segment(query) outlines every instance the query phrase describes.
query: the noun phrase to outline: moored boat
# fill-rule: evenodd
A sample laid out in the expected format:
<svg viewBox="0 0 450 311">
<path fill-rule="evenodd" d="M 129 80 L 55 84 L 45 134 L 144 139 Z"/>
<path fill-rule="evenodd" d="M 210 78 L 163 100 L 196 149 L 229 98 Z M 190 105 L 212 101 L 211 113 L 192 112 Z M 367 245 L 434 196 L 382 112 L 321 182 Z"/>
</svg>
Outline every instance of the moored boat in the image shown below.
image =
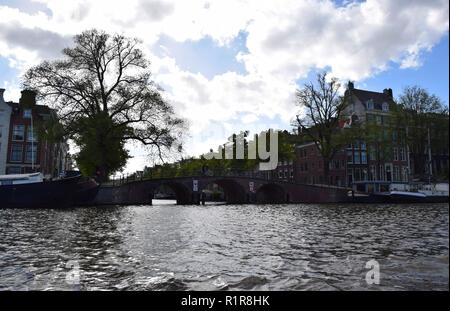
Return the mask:
<svg viewBox="0 0 450 311">
<path fill-rule="evenodd" d="M 39 172 L 31 174 L 0 175 L 0 208 L 55 208 L 68 207 L 73 204 L 73 199 L 82 176 L 79 174 L 69 177 L 51 181 L 46 181 Z"/>
<path fill-rule="evenodd" d="M 99 190 L 100 186 L 101 185 L 94 180 L 95 179 L 90 178 L 89 179 L 78 182 L 72 204 L 76 206 L 90 205 L 94 200 Z"/>
<path fill-rule="evenodd" d="M 76 171 L 65 171 L 58 180 L 46 181 L 40 173 L 9 175 L 0 175 L 0 207 L 15 207 L 36 208 L 47 207 L 56 208 L 74 206 L 81 206 L 90 204 L 94 199 L 98 192 L 100 185 L 92 178 L 83 179 L 80 172 Z"/>
<path fill-rule="evenodd" d="M 418 183 L 414 184 L 390 184 L 388 189 L 384 189 L 384 191 L 372 191 L 371 193 L 358 191 L 353 190 L 353 194 L 350 190 L 349 197 L 349 201 L 360 203 L 449 203 L 449 188 L 448 183 L 431 184 Z M 357 184 L 369 184 L 374 182 L 361 182 Z M 376 187 L 372 187 L 373 190 L 377 189 Z M 381 190 L 381 187 L 377 188 Z"/>
</svg>

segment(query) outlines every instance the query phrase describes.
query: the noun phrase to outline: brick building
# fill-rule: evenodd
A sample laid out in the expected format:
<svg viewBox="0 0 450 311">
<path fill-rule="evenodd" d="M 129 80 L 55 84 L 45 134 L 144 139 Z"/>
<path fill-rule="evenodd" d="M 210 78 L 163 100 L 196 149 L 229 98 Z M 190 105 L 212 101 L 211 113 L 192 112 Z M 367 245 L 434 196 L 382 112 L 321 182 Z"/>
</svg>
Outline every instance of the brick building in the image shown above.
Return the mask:
<svg viewBox="0 0 450 311">
<path fill-rule="evenodd" d="M 405 129 L 396 128 L 392 122 L 392 110 L 395 104 L 393 100 L 392 89 L 384 89 L 382 93 L 363 90 L 355 89 L 353 83 L 349 81 L 346 93 L 350 98 L 350 104 L 347 109 L 347 114 L 368 125 L 369 131 L 372 130 L 373 139 L 370 141 L 358 140 L 346 147 L 347 177 L 347 185 L 355 184 L 358 190 L 370 192 L 374 190 L 379 191 L 382 184 L 388 185 L 392 183 L 407 183 L 409 179 L 410 169 L 407 147 L 405 140 Z M 366 182 L 372 181 L 379 182 L 371 184 Z"/>
<path fill-rule="evenodd" d="M 324 162 L 315 143 L 313 142 L 298 145 L 295 150 L 296 156 L 295 164 L 296 170 L 295 180 L 300 183 L 313 184 L 326 184 L 324 172 Z M 337 153 L 329 165 L 329 180 L 328 184 L 339 186 L 344 186 L 345 182 L 345 156 L 343 152 Z"/>
<path fill-rule="evenodd" d="M 362 138 L 353 142 L 337 153 L 329 164 L 329 181 L 325 180 L 324 167 L 324 162 L 314 142 L 305 142 L 295 146 L 295 159 L 288 165 L 282 160 L 272 174 L 281 179 L 294 181 L 299 183 L 314 184 L 328 184 L 338 186 L 352 187 L 360 191 L 380 191 L 382 187 L 394 183 L 407 183 L 409 178 L 408 151 L 402 132 L 392 128 L 390 121 L 391 113 L 394 103 L 391 89 L 385 89 L 382 93 L 355 89 L 353 83 L 349 81 L 346 93 L 350 98 L 350 103 L 344 115 L 352 116 L 345 122 L 338 124 L 341 130 L 348 126 L 351 126 L 352 120 L 358 120 L 372 125 L 376 133 L 391 135 L 385 140 L 390 142 L 384 146 L 370 141 L 366 141 Z M 380 141 L 376 138 L 376 142 Z"/>
<path fill-rule="evenodd" d="M 5 103 L 2 96 L 0 102 L 1 107 L 10 107 L 9 111 L 4 109 L 3 114 L 8 115 L 9 118 L 3 116 L 4 120 L 8 119 L 8 123 L 2 123 L 2 141 L 0 160 L 1 160 L 0 167 L 4 167 L 3 174 L 19 174 L 35 172 L 41 172 L 45 177 L 49 178 L 58 177 L 61 172 L 69 168 L 69 149 L 66 142 L 59 142 L 39 141 L 37 137 L 37 131 L 38 125 L 47 120 L 56 112 L 47 106 L 36 104 L 36 95 L 33 91 L 23 90 L 19 103 L 9 102 Z"/>
</svg>

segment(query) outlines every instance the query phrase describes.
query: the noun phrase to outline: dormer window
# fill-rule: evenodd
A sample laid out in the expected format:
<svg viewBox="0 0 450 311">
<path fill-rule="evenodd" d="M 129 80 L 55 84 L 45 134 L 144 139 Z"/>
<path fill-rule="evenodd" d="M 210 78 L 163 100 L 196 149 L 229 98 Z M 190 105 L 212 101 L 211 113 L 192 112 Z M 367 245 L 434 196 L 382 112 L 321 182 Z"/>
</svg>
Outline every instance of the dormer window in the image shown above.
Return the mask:
<svg viewBox="0 0 450 311">
<path fill-rule="evenodd" d="M 31 118 L 31 110 L 29 109 L 24 109 L 23 113 L 23 117 L 26 118 Z"/>
<path fill-rule="evenodd" d="M 367 101 L 366 104 L 367 109 L 373 109 L 373 100 L 371 99 Z"/>
<path fill-rule="evenodd" d="M 382 110 L 384 111 L 388 111 L 389 109 L 389 107 L 387 103 L 383 103 L 382 106 Z"/>
</svg>

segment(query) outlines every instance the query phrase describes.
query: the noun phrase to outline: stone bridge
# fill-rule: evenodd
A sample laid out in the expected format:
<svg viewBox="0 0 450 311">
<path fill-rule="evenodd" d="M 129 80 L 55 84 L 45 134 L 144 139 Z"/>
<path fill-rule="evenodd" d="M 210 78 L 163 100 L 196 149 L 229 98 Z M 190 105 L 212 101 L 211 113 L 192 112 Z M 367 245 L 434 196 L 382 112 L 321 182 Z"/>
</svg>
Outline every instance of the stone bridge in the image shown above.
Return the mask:
<svg viewBox="0 0 450 311">
<path fill-rule="evenodd" d="M 176 195 L 177 204 L 199 204 L 201 191 L 209 185 L 214 183 L 219 185 L 224 191 L 225 199 L 227 203 L 233 204 L 256 203 L 294 203 L 309 202 L 307 203 L 344 202 L 347 200 L 347 189 L 332 186 L 310 185 L 248 177 L 212 176 L 199 176 L 197 177 L 184 177 L 153 179 L 129 182 L 120 186 L 113 187 L 109 186 L 102 186 L 96 198 L 92 204 L 151 204 L 153 196 L 158 187 L 164 184 L 171 188 Z"/>
</svg>

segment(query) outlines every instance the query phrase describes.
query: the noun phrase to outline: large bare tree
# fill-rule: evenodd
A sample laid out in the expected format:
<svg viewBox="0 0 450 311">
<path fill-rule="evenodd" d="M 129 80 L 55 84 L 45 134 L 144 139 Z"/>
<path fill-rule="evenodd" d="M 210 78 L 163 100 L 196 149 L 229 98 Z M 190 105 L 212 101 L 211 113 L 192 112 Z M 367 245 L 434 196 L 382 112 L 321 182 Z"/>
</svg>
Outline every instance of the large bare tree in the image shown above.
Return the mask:
<svg viewBox="0 0 450 311">
<path fill-rule="evenodd" d="M 35 90 L 42 99 L 57 109 L 59 117 L 67 135 L 80 145 L 79 161 L 89 161 L 85 166 L 87 171 L 92 172 L 95 166 L 100 169 L 103 180 L 126 163 L 129 156 L 123 145 L 128 141 L 136 141 L 148 147 L 149 151 L 163 160 L 165 154 L 173 149 L 181 150 L 181 139 L 185 123 L 182 119 L 176 116 L 172 106 L 163 98 L 162 91 L 150 78 L 151 74 L 148 61 L 139 47 L 141 41 L 118 34 L 111 35 L 95 29 L 86 31 L 74 37 L 74 46 L 66 48 L 62 51 L 64 59 L 53 61 L 45 61 L 38 65 L 29 69 L 23 76 L 23 87 Z M 110 155 L 115 152 L 122 155 L 118 160 Z"/>
<path fill-rule="evenodd" d="M 296 103 L 300 109 L 293 122 L 292 125 L 299 129 L 299 134 L 305 136 L 309 140 L 314 142 L 323 159 L 325 183 L 329 183 L 329 164 L 337 152 L 341 151 L 344 146 L 353 139 L 354 129 L 343 130 L 339 128 L 339 122 L 349 117 L 346 113 L 346 109 L 349 103 L 349 99 L 346 95 L 342 96 L 339 93 L 341 85 L 336 78 L 327 79 L 327 72 L 318 73 L 316 83 L 310 82 L 304 85 L 302 89 L 297 90 L 296 97 Z"/>
</svg>

